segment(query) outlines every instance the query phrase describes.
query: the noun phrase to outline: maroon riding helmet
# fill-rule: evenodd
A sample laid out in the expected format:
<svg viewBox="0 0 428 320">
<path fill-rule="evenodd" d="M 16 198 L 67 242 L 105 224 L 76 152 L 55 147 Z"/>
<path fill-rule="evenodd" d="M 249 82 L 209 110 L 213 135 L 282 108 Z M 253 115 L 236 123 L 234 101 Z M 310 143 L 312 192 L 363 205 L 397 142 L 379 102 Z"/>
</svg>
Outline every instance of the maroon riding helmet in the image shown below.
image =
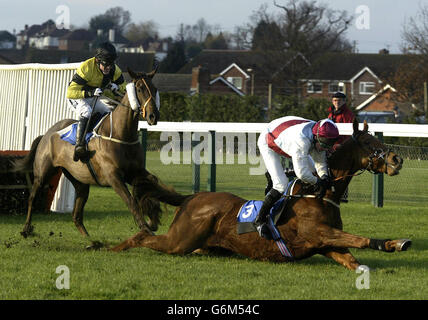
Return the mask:
<svg viewBox="0 0 428 320">
<path fill-rule="evenodd" d="M 337 127 L 335 123 L 332 121 L 328 119 L 324 119 L 317 122 L 312 129 L 312 132 L 314 136 L 314 139 L 320 143 L 321 147 L 326 148 L 331 148 L 337 140 L 339 136 L 339 132 Z"/>
</svg>

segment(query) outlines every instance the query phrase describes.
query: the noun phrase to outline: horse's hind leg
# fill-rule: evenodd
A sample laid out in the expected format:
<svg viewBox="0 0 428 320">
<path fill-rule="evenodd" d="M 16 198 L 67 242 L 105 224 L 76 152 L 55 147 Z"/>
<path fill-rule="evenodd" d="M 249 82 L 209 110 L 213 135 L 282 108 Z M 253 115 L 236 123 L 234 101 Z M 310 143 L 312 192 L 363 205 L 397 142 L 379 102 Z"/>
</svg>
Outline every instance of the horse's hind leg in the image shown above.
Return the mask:
<svg viewBox="0 0 428 320">
<path fill-rule="evenodd" d="M 40 189 L 40 179 L 39 179 L 35 177 L 33 183 L 32 189 L 31 189 L 28 201 L 27 217 L 26 218 L 25 224 L 22 233 L 21 231 L 21 235 L 25 238 L 30 235 L 31 235 L 33 230 L 33 226 L 31 225 L 32 215 L 32 210 L 33 202 L 38 190 Z"/>
<path fill-rule="evenodd" d="M 167 234 L 158 236 L 150 235 L 145 231 L 142 231 L 115 247 L 112 250 L 117 252 L 129 249 L 135 247 L 145 247 L 170 254 L 179 254 L 181 255 L 190 253 L 199 248 L 203 247 L 204 244 L 209 235 L 212 233 L 215 222 L 215 212 L 203 214 L 199 216 L 191 215 L 187 216 L 187 212 L 183 212 L 178 218 L 174 220 Z"/>
<path fill-rule="evenodd" d="M 33 204 L 35 197 L 40 188 L 42 187 L 56 174 L 57 170 L 53 167 L 52 167 L 48 161 L 44 161 L 42 167 L 35 166 L 34 173 L 34 179 L 32 188 L 29 197 L 28 203 L 27 216 L 25 224 L 23 230 L 20 234 L 25 238 L 33 233 L 33 226 L 31 225 Z"/>
</svg>

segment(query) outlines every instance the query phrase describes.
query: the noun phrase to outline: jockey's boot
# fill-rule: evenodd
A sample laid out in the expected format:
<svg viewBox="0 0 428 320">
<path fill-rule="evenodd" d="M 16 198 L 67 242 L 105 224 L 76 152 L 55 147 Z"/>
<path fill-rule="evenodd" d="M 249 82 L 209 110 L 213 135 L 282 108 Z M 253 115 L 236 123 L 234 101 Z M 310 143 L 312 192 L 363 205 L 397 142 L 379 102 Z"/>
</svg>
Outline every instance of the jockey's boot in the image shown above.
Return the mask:
<svg viewBox="0 0 428 320">
<path fill-rule="evenodd" d="M 284 171 L 285 174 L 289 179 L 297 177 L 296 176 L 295 171 L 293 169 L 287 168 Z"/>
<path fill-rule="evenodd" d="M 270 240 L 272 239 L 271 233 L 269 228 L 267 224 L 267 217 L 271 209 L 277 200 L 279 200 L 282 194 L 275 189 L 271 189 L 266 195 L 265 199 L 261 208 L 254 222 L 254 224 L 260 236 Z"/>
<path fill-rule="evenodd" d="M 265 189 L 265 196 L 267 195 L 270 190 L 271 190 L 273 186 L 273 181 L 272 183 L 271 177 L 268 171 L 265 172 L 265 176 L 267 179 L 267 183 Z"/>
<path fill-rule="evenodd" d="M 76 132 L 76 142 L 74 154 L 73 159 L 76 163 L 79 159 L 85 158 L 86 155 L 87 157 L 87 152 L 85 143 L 84 134 L 86 127 L 87 124 L 89 119 L 87 118 L 81 118 L 78 123 L 77 129 Z"/>
</svg>

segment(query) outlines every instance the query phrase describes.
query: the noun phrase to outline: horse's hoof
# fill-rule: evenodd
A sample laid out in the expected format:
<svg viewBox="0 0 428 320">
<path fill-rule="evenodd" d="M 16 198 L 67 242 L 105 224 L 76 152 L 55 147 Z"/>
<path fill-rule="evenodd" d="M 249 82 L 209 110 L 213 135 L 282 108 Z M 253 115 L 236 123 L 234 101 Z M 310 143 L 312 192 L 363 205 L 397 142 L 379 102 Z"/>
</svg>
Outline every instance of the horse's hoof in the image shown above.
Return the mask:
<svg viewBox="0 0 428 320">
<path fill-rule="evenodd" d="M 412 242 L 410 239 L 402 239 L 397 242 L 395 247 L 397 251 L 405 251 L 411 246 Z"/>
<path fill-rule="evenodd" d="M 99 241 L 93 241 L 92 240 L 91 245 L 90 245 L 86 247 L 86 250 L 99 250 L 104 247 L 106 246 L 101 242 Z"/>
<path fill-rule="evenodd" d="M 23 231 L 20 234 L 25 238 L 26 238 L 31 235 L 32 235 L 34 228 L 31 224 L 30 226 L 24 227 Z"/>
</svg>

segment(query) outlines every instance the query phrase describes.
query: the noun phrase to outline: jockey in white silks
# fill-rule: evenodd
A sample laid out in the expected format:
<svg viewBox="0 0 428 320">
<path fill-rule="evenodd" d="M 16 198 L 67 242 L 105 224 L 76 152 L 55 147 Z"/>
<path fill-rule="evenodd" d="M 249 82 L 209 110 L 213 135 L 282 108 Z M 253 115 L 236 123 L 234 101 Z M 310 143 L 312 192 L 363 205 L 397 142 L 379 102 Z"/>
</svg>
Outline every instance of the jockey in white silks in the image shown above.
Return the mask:
<svg viewBox="0 0 428 320">
<path fill-rule="evenodd" d="M 316 185 L 317 197 L 322 198 L 325 194 L 326 190 L 331 186 L 328 171 L 326 151 L 330 149 L 339 136 L 339 132 L 335 123 L 328 119 L 321 120 L 317 122 L 294 116 L 287 116 L 271 121 L 261 134 L 258 140 L 258 146 L 267 170 L 271 177 L 272 181 L 272 189 L 267 193 L 259 213 L 254 223 L 261 237 L 269 238 L 270 232 L 266 223 L 268 214 L 275 203 L 285 191 L 288 183 L 288 178 L 284 172 L 281 162 L 281 156 L 291 158 L 296 177 L 306 183 Z M 315 171 L 318 177 L 313 174 Z"/>
</svg>

